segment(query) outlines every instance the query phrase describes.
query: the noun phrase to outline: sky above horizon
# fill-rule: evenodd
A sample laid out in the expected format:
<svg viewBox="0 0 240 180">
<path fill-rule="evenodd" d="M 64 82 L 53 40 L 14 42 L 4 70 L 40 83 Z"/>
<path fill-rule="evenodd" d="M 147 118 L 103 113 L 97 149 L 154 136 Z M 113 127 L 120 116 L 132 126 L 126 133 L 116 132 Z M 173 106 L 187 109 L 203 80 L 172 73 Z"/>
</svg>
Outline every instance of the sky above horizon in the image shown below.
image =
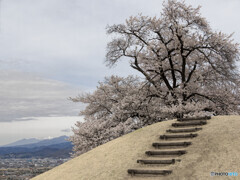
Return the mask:
<svg viewBox="0 0 240 180">
<path fill-rule="evenodd" d="M 113 74 L 123 76 L 131 74 L 138 74 L 130 68 L 127 62 L 121 62 L 114 68 L 110 69 L 106 67 L 104 63 L 107 43 L 111 40 L 106 34 L 106 26 L 114 24 L 123 23 L 130 16 L 140 14 L 151 16 L 159 16 L 162 8 L 163 0 L 153 0 L 149 1 L 143 0 L 69 0 L 0 0 L 0 104 L 0 145 L 6 144 L 12 142 L 21 138 L 57 136 L 71 134 L 65 129 L 70 129 L 78 119 L 78 114 L 80 110 L 84 108 L 84 104 L 74 103 L 68 100 L 69 97 L 73 97 L 85 92 L 93 91 L 98 84 L 105 77 Z M 203 0 L 199 1 L 193 0 L 184 1 L 194 7 L 202 5 L 201 12 L 202 16 L 206 18 L 214 30 L 223 32 L 228 34 L 235 33 L 233 36 L 236 42 L 240 42 L 240 25 L 238 21 L 240 17 L 240 1 L 236 0 Z"/>
</svg>

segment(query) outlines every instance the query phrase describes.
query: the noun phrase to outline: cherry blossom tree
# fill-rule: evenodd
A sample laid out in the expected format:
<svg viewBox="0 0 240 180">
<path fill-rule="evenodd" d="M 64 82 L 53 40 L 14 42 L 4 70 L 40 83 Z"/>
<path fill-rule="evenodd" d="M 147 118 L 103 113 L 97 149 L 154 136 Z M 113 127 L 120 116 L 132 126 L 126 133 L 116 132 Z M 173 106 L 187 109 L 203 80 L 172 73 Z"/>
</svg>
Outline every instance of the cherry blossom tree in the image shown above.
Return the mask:
<svg viewBox="0 0 240 180">
<path fill-rule="evenodd" d="M 232 39 L 232 35 L 227 35 L 221 32 L 216 32 L 211 29 L 207 21 L 199 13 L 200 7 L 196 8 L 187 5 L 183 2 L 179 2 L 174 0 L 170 0 L 163 4 L 163 11 L 159 17 L 151 17 L 140 15 L 128 18 L 124 24 L 113 25 L 107 27 L 107 32 L 114 35 L 112 41 L 108 43 L 107 58 L 106 62 L 110 67 L 117 63 L 123 57 L 128 57 L 123 59 L 130 59 L 130 66 L 142 74 L 155 90 L 154 96 L 163 100 L 164 105 L 169 107 L 174 106 L 182 106 L 190 102 L 204 102 L 209 104 L 208 110 L 215 111 L 219 114 L 222 113 L 226 114 L 238 111 L 239 101 L 239 75 L 236 64 L 239 59 L 239 49 L 238 44 L 234 43 Z"/>
<path fill-rule="evenodd" d="M 114 36 L 108 44 L 107 49 L 106 62 L 108 66 L 112 67 L 120 60 L 128 60 L 131 67 L 139 72 L 146 79 L 141 79 L 131 76 L 124 78 L 116 76 L 112 76 L 105 79 L 105 81 L 100 83 L 96 90 L 92 93 L 81 95 L 75 98 L 70 99 L 75 102 L 81 102 L 87 104 L 86 108 L 79 114 L 85 116 L 85 122 L 78 122 L 73 130 L 74 135 L 70 138 L 74 145 L 75 155 L 78 155 L 106 142 L 146 125 L 163 120 L 167 118 L 182 117 L 187 115 L 212 113 L 219 115 L 238 114 L 240 110 L 239 74 L 236 63 L 239 59 L 239 45 L 233 41 L 232 36 L 212 30 L 205 18 L 201 17 L 200 12 L 200 7 L 194 8 L 176 0 L 169 0 L 163 4 L 163 10 L 159 17 L 151 17 L 140 15 L 128 18 L 124 24 L 113 25 L 107 27 L 107 33 Z"/>
</svg>

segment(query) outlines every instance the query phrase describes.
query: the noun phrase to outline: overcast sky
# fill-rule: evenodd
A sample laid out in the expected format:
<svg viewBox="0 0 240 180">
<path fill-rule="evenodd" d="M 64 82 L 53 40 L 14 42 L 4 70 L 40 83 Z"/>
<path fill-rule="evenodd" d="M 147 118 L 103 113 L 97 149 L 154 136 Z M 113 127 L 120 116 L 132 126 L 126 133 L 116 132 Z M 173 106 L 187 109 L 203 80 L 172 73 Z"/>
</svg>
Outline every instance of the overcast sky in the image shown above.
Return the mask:
<svg viewBox="0 0 240 180">
<path fill-rule="evenodd" d="M 83 107 L 83 105 L 70 102 L 66 98 L 75 96 L 80 93 L 93 90 L 96 86 L 98 81 L 103 80 L 104 76 L 115 74 L 123 76 L 130 74 L 137 73 L 130 69 L 127 63 L 121 63 L 113 69 L 107 68 L 104 63 L 107 43 L 110 39 L 106 34 L 106 26 L 118 23 L 124 23 L 125 19 L 132 15 L 136 15 L 140 13 L 151 16 L 159 15 L 162 8 L 162 0 L 1 0 L 0 9 L 0 127 L 0 145 L 12 141 L 25 137 L 41 137 L 56 136 L 65 134 L 69 134 L 69 128 L 73 126 L 79 112 Z M 236 42 L 240 42 L 240 25 L 239 21 L 240 17 L 240 0 L 186 0 L 186 3 L 190 4 L 196 7 L 202 5 L 201 14 L 206 17 L 213 29 L 222 31 L 229 34 L 235 32 L 233 37 Z M 59 120 L 56 129 L 46 128 L 45 134 L 41 133 L 44 126 L 51 126 Z M 36 122 L 46 122 L 46 118 L 50 118 L 49 124 L 43 123 L 41 127 Z M 23 130 L 25 126 L 38 128 L 30 128 Z M 24 126 L 20 125 L 23 122 Z"/>
</svg>

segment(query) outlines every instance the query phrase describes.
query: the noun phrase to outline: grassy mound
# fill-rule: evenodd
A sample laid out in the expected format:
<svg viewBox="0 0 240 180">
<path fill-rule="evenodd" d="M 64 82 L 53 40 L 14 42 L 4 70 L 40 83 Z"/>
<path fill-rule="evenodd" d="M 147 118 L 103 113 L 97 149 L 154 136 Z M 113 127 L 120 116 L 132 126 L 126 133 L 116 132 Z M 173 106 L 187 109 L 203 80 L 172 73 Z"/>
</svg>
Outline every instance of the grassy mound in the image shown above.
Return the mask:
<svg viewBox="0 0 240 180">
<path fill-rule="evenodd" d="M 239 172 L 240 162 L 240 143 L 239 139 L 240 131 L 240 116 L 218 116 L 211 119 L 207 125 L 203 127 L 203 130 L 199 131 L 199 136 L 191 141 L 194 144 L 185 149 L 189 152 L 179 158 L 183 161 L 174 165 L 170 165 L 160 169 L 172 169 L 174 174 L 164 177 L 132 177 L 126 173 L 128 168 L 142 168 L 147 166 L 135 163 L 137 159 L 146 159 L 145 151 L 155 149 L 150 145 L 154 142 L 159 142 L 159 134 L 164 134 L 174 121 L 172 120 L 158 123 L 142 128 L 132 133 L 123 136 L 98 147 L 71 160 L 53 169 L 32 179 L 35 180 L 115 180 L 123 180 L 128 179 L 132 180 L 139 179 L 182 179 L 211 179 L 210 172 Z M 228 177 L 224 176 L 216 178 L 220 179 L 228 179 Z M 156 165 L 155 169 L 159 169 Z"/>
</svg>

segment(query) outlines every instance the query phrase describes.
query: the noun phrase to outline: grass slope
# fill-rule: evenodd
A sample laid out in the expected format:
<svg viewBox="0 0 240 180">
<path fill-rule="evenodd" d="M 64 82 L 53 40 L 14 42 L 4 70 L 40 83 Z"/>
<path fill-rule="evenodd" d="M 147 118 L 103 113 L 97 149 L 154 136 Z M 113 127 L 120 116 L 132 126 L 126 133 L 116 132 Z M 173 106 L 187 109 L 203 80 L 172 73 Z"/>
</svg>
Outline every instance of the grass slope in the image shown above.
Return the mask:
<svg viewBox="0 0 240 180">
<path fill-rule="evenodd" d="M 167 121 L 158 123 L 145 127 L 134 132 L 123 136 L 96 148 L 53 169 L 32 179 L 35 180 L 123 180 L 128 179 L 133 180 L 137 179 L 140 180 L 145 179 L 149 180 L 156 179 L 193 179 L 204 180 L 212 178 L 209 172 L 239 172 L 240 162 L 240 143 L 239 139 L 240 131 L 240 116 L 218 116 L 211 119 L 208 125 L 204 126 L 203 130 L 199 132 L 199 136 L 192 140 L 193 144 L 187 148 L 188 153 L 180 157 L 183 161 L 172 165 L 164 167 L 146 167 L 152 169 L 173 169 L 173 174 L 165 177 L 132 177 L 126 173 L 128 168 L 145 168 L 146 165 L 137 164 L 135 160 L 148 157 L 143 153 L 148 150 L 155 150 L 151 146 L 152 142 L 159 142 L 159 134 L 164 134 L 167 129 L 170 128 L 174 120 Z M 225 176 L 223 177 L 215 177 L 218 179 L 223 179 L 234 178 Z"/>
</svg>

